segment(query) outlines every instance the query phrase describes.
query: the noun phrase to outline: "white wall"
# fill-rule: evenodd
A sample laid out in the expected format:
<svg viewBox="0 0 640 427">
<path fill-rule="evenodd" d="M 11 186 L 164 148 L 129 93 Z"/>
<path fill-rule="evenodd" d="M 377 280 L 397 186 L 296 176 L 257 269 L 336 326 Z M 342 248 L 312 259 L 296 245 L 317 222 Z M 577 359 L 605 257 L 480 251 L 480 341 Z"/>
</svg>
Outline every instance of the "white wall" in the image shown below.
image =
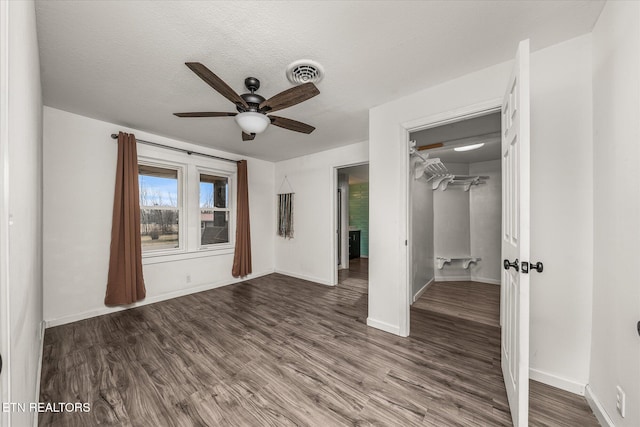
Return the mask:
<svg viewBox="0 0 640 427">
<path fill-rule="evenodd" d="M 117 145 L 110 135 L 120 130 L 134 132 L 137 138 L 168 145 L 235 159 L 239 156 L 201 147 L 46 107 L 44 113 L 44 317 L 49 325 L 56 325 L 119 310 L 103 305 L 108 269 L 112 210 L 114 189 Z M 233 250 L 222 250 L 161 259 L 144 257 L 143 266 L 147 297 L 137 305 L 141 305 L 236 282 L 231 275 Z M 274 164 L 269 162 L 248 158 L 249 196 L 252 248 L 253 277 L 273 272 L 274 261 L 273 252 L 275 219 L 274 180 Z M 169 152 L 173 156 L 182 156 L 189 162 L 188 155 Z M 140 153 L 149 146 L 140 145 Z M 191 282 L 187 283 L 187 275 L 191 275 Z"/>
<path fill-rule="evenodd" d="M 635 325 L 640 319 L 640 271 L 637 267 L 640 256 L 640 69 L 640 2 L 607 2 L 593 32 L 594 197 L 593 324 L 589 386 L 593 395 L 616 426 L 640 426 L 640 339 Z M 623 419 L 616 411 L 616 385 L 621 386 L 626 393 L 627 416 Z"/>
<path fill-rule="evenodd" d="M 591 332 L 593 228 L 593 170 L 591 52 L 591 35 L 586 35 L 535 53 L 531 62 L 531 225 L 531 262 L 543 261 L 544 273 L 531 272 L 531 309 L 530 360 L 532 378 L 582 394 L 588 379 Z"/>
<path fill-rule="evenodd" d="M 469 191 L 470 225 L 470 251 L 472 256 L 476 256 L 481 258 L 480 262 L 471 264 L 470 269 L 471 280 L 486 283 L 500 284 L 501 276 L 501 194 L 502 190 L 501 169 L 501 160 L 485 161 L 469 164 L 469 175 L 489 176 L 485 184 L 472 186 Z"/>
<path fill-rule="evenodd" d="M 406 289 L 406 239 L 411 239 L 407 232 L 406 217 L 407 202 L 403 194 L 407 177 L 404 167 L 408 149 L 404 146 L 408 141 L 403 140 L 402 128 L 405 123 L 490 100 L 501 95 L 510 70 L 510 63 L 505 63 L 471 74 L 374 108 L 370 110 L 369 130 L 370 184 L 370 229 L 375 231 L 370 240 L 369 316 L 368 324 L 393 333 L 406 334 L 408 310 L 405 298 L 411 292 Z"/>
<path fill-rule="evenodd" d="M 412 274 L 411 273 L 413 302 L 415 300 L 418 293 L 428 284 L 434 279 L 434 192 L 432 189 L 432 184 L 423 178 L 415 180 L 412 175 L 410 181 L 410 192 L 411 238 Z M 413 174 L 413 164 L 422 161 L 417 158 L 412 158 L 412 165 L 411 170 Z"/>
<path fill-rule="evenodd" d="M 333 181 L 336 167 L 356 164 L 368 161 L 368 145 L 366 141 L 346 146 L 276 163 L 275 168 L 275 192 L 271 193 L 274 200 L 285 175 L 294 191 L 294 239 L 275 238 L 275 266 L 277 272 L 328 285 L 333 285 L 333 274 L 335 261 L 333 257 L 336 231 L 334 222 L 335 214 Z"/>
<path fill-rule="evenodd" d="M 462 186 L 450 186 L 445 190 L 437 189 L 434 193 L 434 257 L 465 257 L 470 255 L 470 203 L 469 192 L 465 192 Z M 462 261 L 453 261 L 444 265 L 442 269 L 435 267 L 435 280 L 471 280 L 470 271 L 462 267 Z M 451 174 L 467 175 L 469 170 L 469 164 L 446 163 L 445 165 Z"/>
<path fill-rule="evenodd" d="M 39 393 L 37 389 L 41 338 L 42 308 L 42 177 L 41 172 L 42 150 L 42 105 L 34 4 L 32 1 L 18 2 L 4 2 L 0 4 L 1 29 L 0 56 L 2 67 L 2 102 L 0 108 L 2 115 L 2 177 L 2 262 L 2 319 L 3 333 L 7 320 L 9 324 L 9 337 L 3 336 L 3 401 L 27 403 L 37 401 Z M 2 421 L 8 425 L 31 425 L 34 413 L 4 413 Z M 10 349 L 7 354 L 7 337 Z"/>
<path fill-rule="evenodd" d="M 591 237 L 593 226 L 591 211 L 592 160 L 591 117 L 591 36 L 585 35 L 534 53 L 532 57 L 532 144 L 531 181 L 532 231 L 531 254 L 545 263 L 545 273 L 531 277 L 531 359 L 532 375 L 541 380 L 579 392 L 587 381 L 590 345 L 592 269 L 593 244 Z M 508 62 L 493 66 L 374 108 L 370 110 L 370 228 L 375 231 L 370 242 L 369 324 L 391 332 L 402 333 L 406 319 L 406 248 L 403 241 L 412 237 L 407 234 L 406 217 L 407 204 L 401 189 L 405 187 L 406 143 L 402 129 L 421 119 L 502 98 L 512 63 Z"/>
</svg>

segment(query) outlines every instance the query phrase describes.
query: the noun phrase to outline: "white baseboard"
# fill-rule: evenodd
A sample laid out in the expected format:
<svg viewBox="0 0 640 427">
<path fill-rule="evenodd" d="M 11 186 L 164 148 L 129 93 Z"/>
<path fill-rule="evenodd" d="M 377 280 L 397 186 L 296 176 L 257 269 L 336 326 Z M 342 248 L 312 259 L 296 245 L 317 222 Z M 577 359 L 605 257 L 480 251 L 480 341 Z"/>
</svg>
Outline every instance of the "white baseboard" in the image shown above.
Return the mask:
<svg viewBox="0 0 640 427">
<path fill-rule="evenodd" d="M 39 339 L 39 353 L 38 355 L 35 391 L 35 402 L 39 402 L 40 389 L 41 383 L 41 377 L 43 358 L 44 337 L 45 335 L 46 323 L 43 319 L 40 324 Z M 33 420 L 33 427 L 38 427 L 38 411 L 35 410 Z"/>
<path fill-rule="evenodd" d="M 265 271 L 267 272 L 255 273 L 248 276 L 236 279 L 217 282 L 201 285 L 146 298 L 139 302 L 127 306 L 111 307 L 106 306 L 83 312 L 52 319 L 45 320 L 46 328 L 62 325 L 90 318 L 121 311 L 171 299 L 204 291 L 234 284 L 264 276 L 273 273 L 273 271 Z"/>
<path fill-rule="evenodd" d="M 485 283 L 497 285 L 501 285 L 501 283 L 500 279 L 496 279 L 480 277 L 476 277 L 472 276 L 470 281 Z"/>
<path fill-rule="evenodd" d="M 415 303 L 422 295 L 435 280 L 435 278 L 432 278 L 413 296 L 413 303 Z"/>
<path fill-rule="evenodd" d="M 564 390 L 577 395 L 584 396 L 585 394 L 585 388 L 586 384 L 575 381 L 542 371 L 536 369 L 530 368 L 529 373 L 530 379 Z"/>
<path fill-rule="evenodd" d="M 435 275 L 435 281 L 439 282 L 454 281 L 471 281 L 471 277 L 470 275 L 462 276 L 439 276 Z"/>
<path fill-rule="evenodd" d="M 367 325 L 374 328 L 396 335 L 400 336 L 400 330 L 399 326 L 389 324 L 385 322 L 380 321 L 367 317 Z"/>
<path fill-rule="evenodd" d="M 585 397 L 588 403 L 601 426 L 615 427 L 612 420 L 589 385 L 587 384 L 585 388 Z"/>
<path fill-rule="evenodd" d="M 276 268 L 275 273 L 276 273 L 285 275 L 304 280 L 312 282 L 329 286 L 334 286 L 331 282 L 326 280 L 315 277 L 291 272 L 283 270 L 277 269 Z"/>
</svg>

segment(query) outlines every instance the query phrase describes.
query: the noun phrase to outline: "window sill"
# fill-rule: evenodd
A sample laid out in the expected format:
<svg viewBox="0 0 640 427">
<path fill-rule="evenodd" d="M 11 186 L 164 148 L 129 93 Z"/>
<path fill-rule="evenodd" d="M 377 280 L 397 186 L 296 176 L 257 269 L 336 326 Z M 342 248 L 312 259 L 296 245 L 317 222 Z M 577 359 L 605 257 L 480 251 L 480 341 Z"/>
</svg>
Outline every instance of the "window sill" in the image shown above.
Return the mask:
<svg viewBox="0 0 640 427">
<path fill-rule="evenodd" d="M 142 264 L 145 265 L 163 263 L 179 261 L 191 259 L 203 258 L 224 255 L 233 254 L 235 250 L 233 246 L 227 246 L 220 248 L 202 248 L 194 251 L 166 254 L 147 254 L 142 256 Z"/>
</svg>

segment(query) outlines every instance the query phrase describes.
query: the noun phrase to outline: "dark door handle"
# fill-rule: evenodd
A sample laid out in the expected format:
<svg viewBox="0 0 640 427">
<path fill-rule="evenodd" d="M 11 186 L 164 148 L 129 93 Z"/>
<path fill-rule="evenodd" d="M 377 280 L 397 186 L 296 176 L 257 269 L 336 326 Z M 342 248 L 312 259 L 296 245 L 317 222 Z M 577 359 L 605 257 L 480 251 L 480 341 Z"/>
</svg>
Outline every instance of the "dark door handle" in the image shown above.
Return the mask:
<svg viewBox="0 0 640 427">
<path fill-rule="evenodd" d="M 510 263 L 508 259 L 505 259 L 503 262 L 504 269 L 507 270 L 511 267 L 515 269 L 517 271 L 519 271 L 519 262 L 517 258 L 513 263 Z"/>
<path fill-rule="evenodd" d="M 542 273 L 543 271 L 543 263 L 541 262 L 537 262 L 534 264 L 535 263 L 530 263 L 529 266 L 531 270 L 535 270 L 539 273 Z"/>
</svg>

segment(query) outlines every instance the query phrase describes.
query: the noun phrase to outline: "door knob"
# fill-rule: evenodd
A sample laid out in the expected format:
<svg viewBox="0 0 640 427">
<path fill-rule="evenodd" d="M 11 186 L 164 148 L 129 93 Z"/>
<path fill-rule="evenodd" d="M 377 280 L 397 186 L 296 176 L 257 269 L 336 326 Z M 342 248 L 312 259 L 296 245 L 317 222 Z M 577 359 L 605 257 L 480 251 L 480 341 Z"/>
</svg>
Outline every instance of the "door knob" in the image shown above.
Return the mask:
<svg viewBox="0 0 640 427">
<path fill-rule="evenodd" d="M 513 263 L 510 263 L 508 259 L 505 259 L 503 262 L 504 269 L 507 270 L 511 267 L 515 269 L 517 271 L 519 271 L 519 262 L 517 258 L 516 259 Z"/>
<path fill-rule="evenodd" d="M 543 263 L 541 262 L 537 262 L 534 264 L 535 263 L 530 263 L 529 266 L 531 270 L 535 270 L 539 273 L 542 273 L 543 269 Z"/>
</svg>

